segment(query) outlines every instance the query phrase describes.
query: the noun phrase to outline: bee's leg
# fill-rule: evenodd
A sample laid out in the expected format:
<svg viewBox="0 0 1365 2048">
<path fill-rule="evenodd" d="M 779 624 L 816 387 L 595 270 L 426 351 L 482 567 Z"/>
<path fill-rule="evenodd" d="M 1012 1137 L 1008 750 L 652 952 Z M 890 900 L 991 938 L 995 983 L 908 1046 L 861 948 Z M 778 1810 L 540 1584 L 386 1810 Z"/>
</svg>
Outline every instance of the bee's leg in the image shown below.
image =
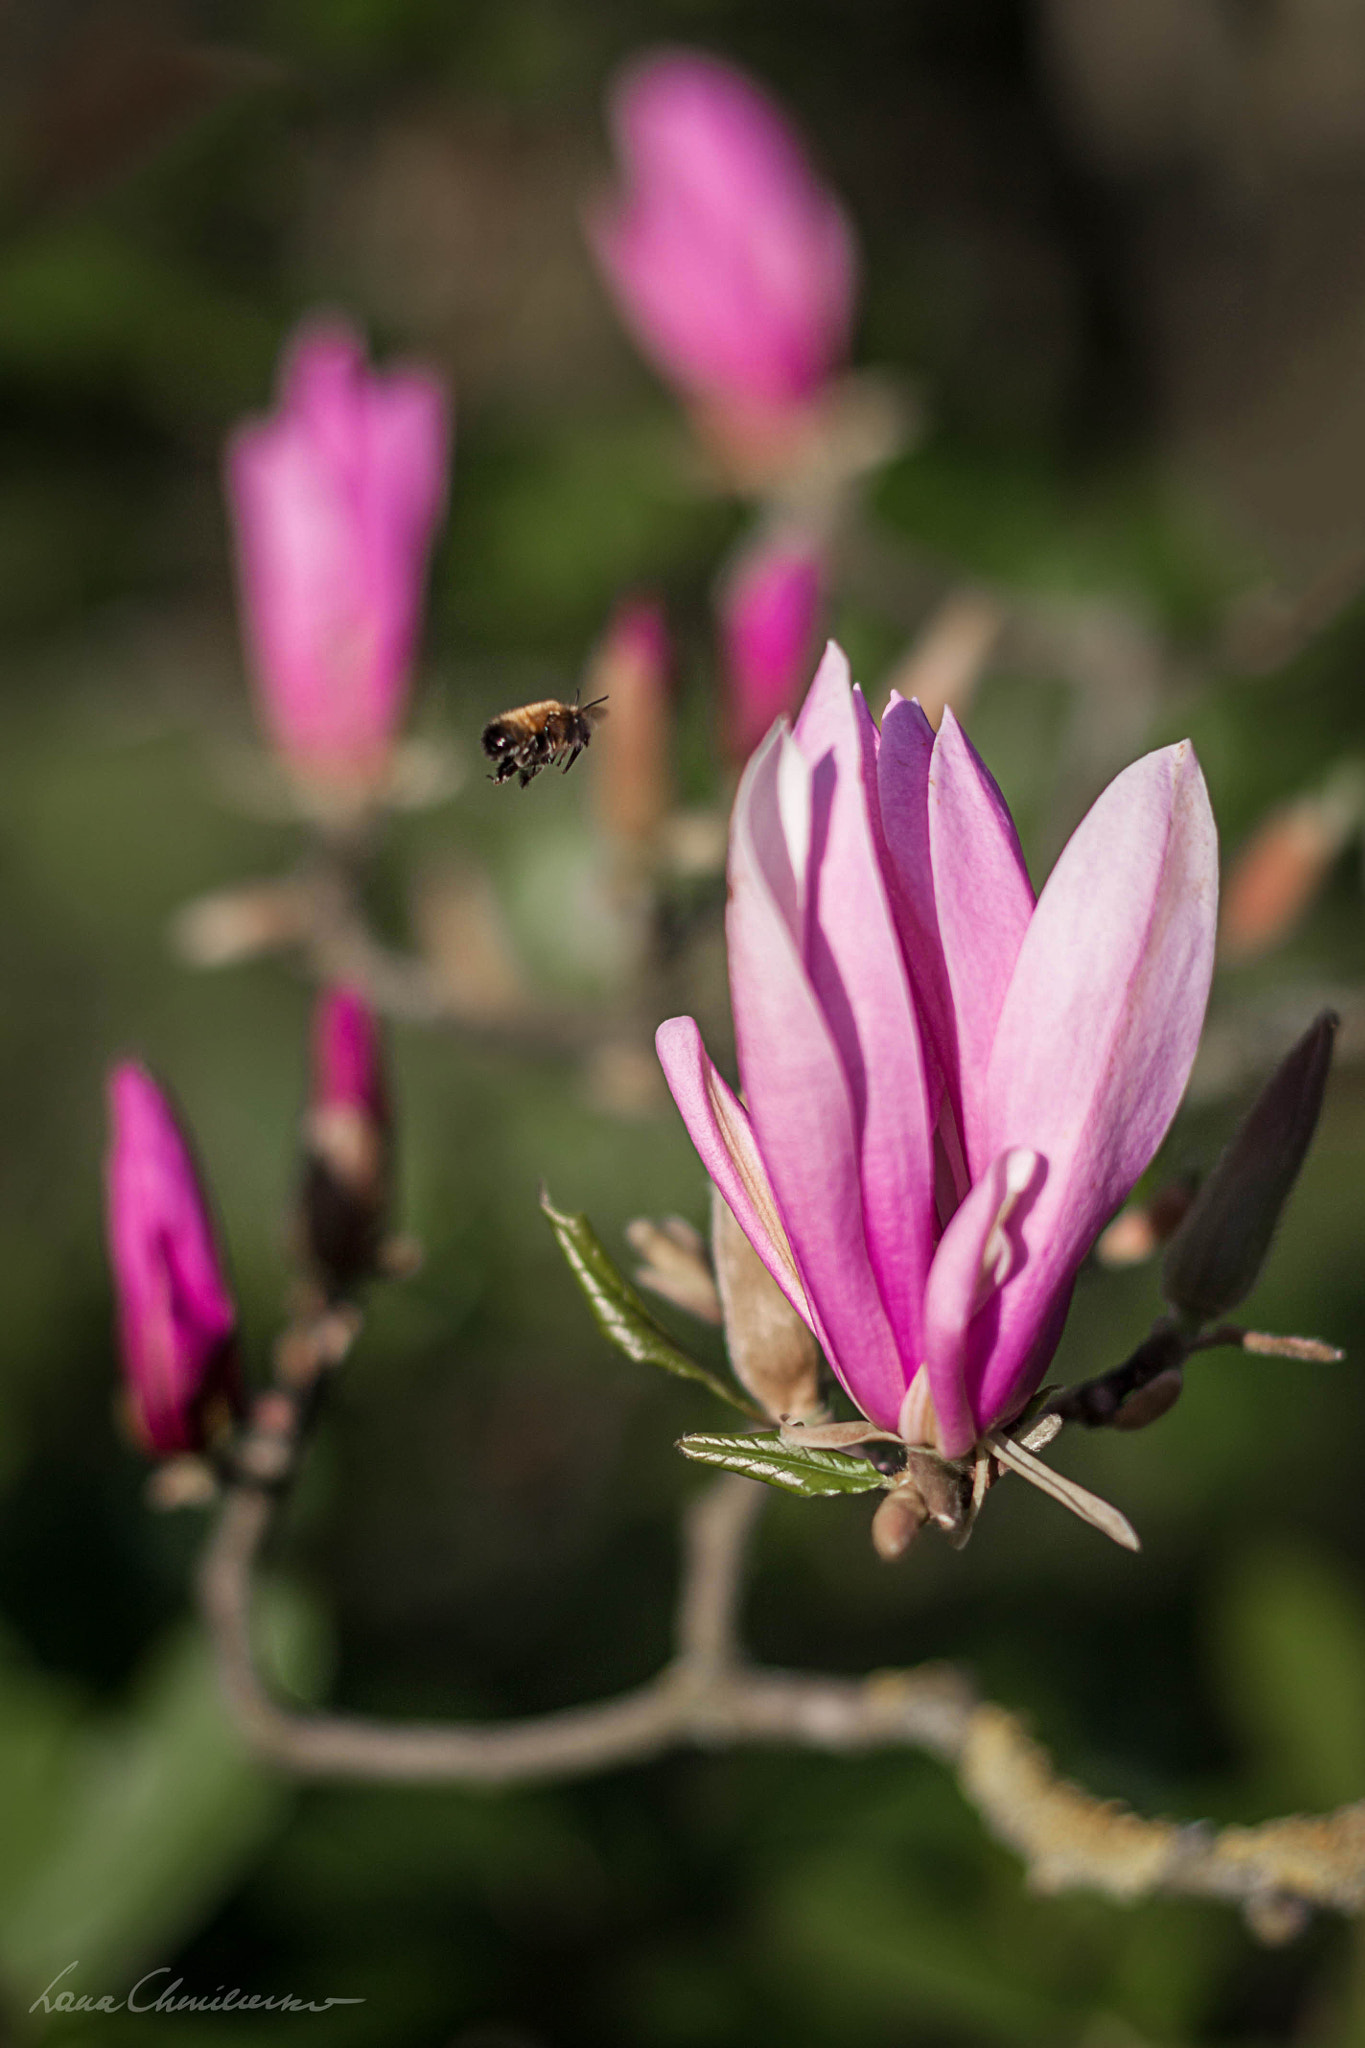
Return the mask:
<svg viewBox="0 0 1365 2048">
<path fill-rule="evenodd" d="M 563 773 L 567 773 L 579 756 L 582 750 L 581 745 L 575 745 L 569 752 L 563 767 Z"/>
</svg>

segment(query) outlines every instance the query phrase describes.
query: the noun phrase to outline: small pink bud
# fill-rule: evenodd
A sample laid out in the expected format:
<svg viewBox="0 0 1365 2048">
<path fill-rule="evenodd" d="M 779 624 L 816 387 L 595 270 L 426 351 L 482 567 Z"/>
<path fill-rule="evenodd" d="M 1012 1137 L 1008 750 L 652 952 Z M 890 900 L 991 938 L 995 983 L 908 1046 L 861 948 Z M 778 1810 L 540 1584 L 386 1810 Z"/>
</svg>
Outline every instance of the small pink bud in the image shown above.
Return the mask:
<svg viewBox="0 0 1365 2048">
<path fill-rule="evenodd" d="M 592 248 L 620 310 L 641 348 L 689 400 L 751 415 L 782 415 L 807 404 L 846 359 L 853 311 L 857 259 L 851 227 L 839 203 L 818 179 L 792 126 L 764 91 L 739 69 L 699 52 L 679 49 L 651 52 L 625 68 L 611 92 L 611 120 L 623 174 L 621 192 L 598 204 L 588 220 Z"/>
<path fill-rule="evenodd" d="M 587 701 L 605 698 L 607 712 L 594 746 L 594 786 L 596 811 L 608 838 L 621 846 L 646 851 L 652 848 L 671 803 L 670 751 L 672 716 L 669 684 L 670 646 L 662 605 L 652 599 L 634 598 L 619 605 L 592 660 L 580 695 Z"/>
<path fill-rule="evenodd" d="M 806 687 L 822 597 L 823 572 L 821 554 L 809 537 L 791 530 L 761 537 L 737 556 L 724 579 L 719 598 L 719 624 L 728 702 L 727 724 L 730 752 L 744 762 L 777 718 L 790 711 Z"/>
<path fill-rule="evenodd" d="M 119 1339 L 128 1409 L 137 1438 L 150 1453 L 161 1456 L 202 1450 L 210 1433 L 215 1405 L 239 1414 L 241 1397 L 232 1338 L 237 1314 L 225 1280 L 206 1201 L 187 1142 L 162 1091 L 140 1064 L 124 1061 L 111 1070 L 108 1083 L 111 1140 L 106 1161 L 106 1214 L 109 1254 L 117 1302 Z"/>
<path fill-rule="evenodd" d="M 362 340 L 343 323 L 307 325 L 296 335 L 283 361 L 277 411 L 239 426 L 228 447 L 225 482 L 235 531 L 243 619 L 263 720 L 272 740 L 295 770 L 328 781 L 372 782 L 382 770 L 404 710 L 421 623 L 423 588 L 433 534 L 445 502 L 449 433 L 447 394 L 433 375 L 411 367 L 378 374 L 367 367 Z"/>
<path fill-rule="evenodd" d="M 312 1046 L 312 1094 L 306 1126 L 306 1161 L 301 1206 L 307 1252 L 330 1295 L 335 1299 L 375 1270 L 380 1254 L 390 1195 L 389 1116 L 378 1023 L 358 990 L 342 986 L 321 993 L 314 1012 Z"/>
</svg>

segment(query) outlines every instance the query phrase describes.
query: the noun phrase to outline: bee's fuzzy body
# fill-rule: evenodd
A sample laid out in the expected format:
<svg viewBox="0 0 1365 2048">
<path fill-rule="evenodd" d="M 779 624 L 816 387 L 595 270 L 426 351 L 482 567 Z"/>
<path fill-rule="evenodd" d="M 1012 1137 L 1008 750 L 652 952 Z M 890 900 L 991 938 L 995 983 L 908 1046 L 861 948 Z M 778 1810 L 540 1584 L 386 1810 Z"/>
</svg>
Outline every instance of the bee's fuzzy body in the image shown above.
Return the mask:
<svg viewBox="0 0 1365 2048">
<path fill-rule="evenodd" d="M 568 705 L 556 700 L 544 700 L 503 712 L 486 724 L 481 739 L 482 749 L 495 766 L 491 779 L 500 784 L 515 773 L 524 788 L 542 768 L 562 764 L 566 773 L 589 743 L 595 720 L 603 715 L 604 698 L 584 706 Z"/>
</svg>

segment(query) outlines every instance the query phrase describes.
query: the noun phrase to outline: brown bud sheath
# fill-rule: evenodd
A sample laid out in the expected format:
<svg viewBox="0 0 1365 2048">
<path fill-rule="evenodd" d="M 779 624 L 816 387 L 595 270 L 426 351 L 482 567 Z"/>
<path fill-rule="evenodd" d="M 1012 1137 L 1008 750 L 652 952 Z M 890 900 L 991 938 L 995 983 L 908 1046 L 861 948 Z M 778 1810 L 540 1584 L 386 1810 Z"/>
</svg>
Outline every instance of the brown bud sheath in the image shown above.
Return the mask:
<svg viewBox="0 0 1365 2048">
<path fill-rule="evenodd" d="M 635 1282 L 704 1321 L 719 1325 L 722 1314 L 715 1281 L 701 1234 L 681 1217 L 669 1216 L 659 1220 L 637 1218 L 626 1224 L 625 1237 L 642 1262 L 633 1270 Z"/>
<path fill-rule="evenodd" d="M 739 1227 L 722 1196 L 712 1190 L 712 1253 L 729 1357 L 738 1381 L 774 1418 L 807 1416 L 820 1408 L 819 1378 L 820 1356 L 814 1336 L 791 1307 Z"/>
<path fill-rule="evenodd" d="M 1186 1218 L 1169 1245 L 1163 1265 L 1163 1291 L 1167 1300 L 1187 1319 L 1202 1325 L 1226 1313 L 1251 1291 L 1270 1246 L 1278 1220 L 1306 1154 L 1319 1116 L 1339 1018 L 1325 1010 L 1294 1046 L 1267 1083 L 1202 1186 Z"/>
</svg>

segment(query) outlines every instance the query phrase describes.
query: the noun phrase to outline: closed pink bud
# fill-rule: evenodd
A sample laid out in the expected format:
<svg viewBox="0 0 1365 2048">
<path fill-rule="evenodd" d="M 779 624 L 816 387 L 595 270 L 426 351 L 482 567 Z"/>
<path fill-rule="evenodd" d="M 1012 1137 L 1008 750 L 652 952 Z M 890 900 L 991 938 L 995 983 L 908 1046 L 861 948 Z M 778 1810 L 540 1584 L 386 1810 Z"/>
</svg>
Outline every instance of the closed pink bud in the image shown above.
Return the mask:
<svg viewBox="0 0 1365 2048">
<path fill-rule="evenodd" d="M 318 998 L 313 1017 L 311 1098 L 306 1127 L 306 1159 L 301 1208 L 308 1257 L 334 1298 L 374 1271 L 378 1261 L 389 1206 L 390 1178 L 389 1112 L 378 1023 L 359 991 L 345 986 L 327 989 Z"/>
<path fill-rule="evenodd" d="M 108 1083 L 111 1141 L 106 1162 L 107 1238 L 117 1301 L 119 1339 L 128 1409 L 137 1436 L 150 1453 L 165 1455 L 201 1450 L 205 1445 L 215 1404 L 239 1412 L 241 1399 L 232 1339 L 237 1314 L 225 1280 L 204 1195 L 189 1148 L 164 1094 L 141 1064 L 126 1061 L 112 1069 Z"/>
<path fill-rule="evenodd" d="M 605 699 L 606 714 L 594 747 L 596 810 L 609 839 L 621 848 L 648 852 L 656 840 L 671 801 L 670 753 L 672 708 L 669 684 L 670 645 L 663 607 L 653 599 L 636 597 L 620 604 L 592 661 L 581 692 L 585 700 Z"/>
<path fill-rule="evenodd" d="M 818 179 L 795 132 L 768 96 L 741 71 L 708 55 L 680 49 L 649 53 L 624 69 L 611 95 L 611 119 L 624 177 L 621 191 L 595 208 L 588 224 L 592 245 L 620 311 L 642 349 L 688 399 L 759 413 L 778 413 L 807 404 L 846 359 L 853 311 L 857 259 L 851 227 L 839 203 Z"/>
<path fill-rule="evenodd" d="M 805 686 L 822 597 L 822 558 L 814 543 L 796 531 L 762 537 L 739 556 L 724 580 L 719 599 L 721 648 L 728 703 L 726 721 L 729 750 L 738 761 L 746 760 L 776 718 L 791 711 Z"/>
<path fill-rule="evenodd" d="M 368 781 L 381 771 L 404 711 L 421 623 L 423 591 L 431 544 L 446 496 L 449 431 L 447 395 L 434 376 L 415 368 L 371 372 L 360 337 L 340 323 L 304 327 L 284 358 L 277 411 L 239 427 L 228 446 L 226 484 L 235 533 L 243 620 L 263 721 L 272 740 L 293 768 L 313 777 Z"/>
</svg>

